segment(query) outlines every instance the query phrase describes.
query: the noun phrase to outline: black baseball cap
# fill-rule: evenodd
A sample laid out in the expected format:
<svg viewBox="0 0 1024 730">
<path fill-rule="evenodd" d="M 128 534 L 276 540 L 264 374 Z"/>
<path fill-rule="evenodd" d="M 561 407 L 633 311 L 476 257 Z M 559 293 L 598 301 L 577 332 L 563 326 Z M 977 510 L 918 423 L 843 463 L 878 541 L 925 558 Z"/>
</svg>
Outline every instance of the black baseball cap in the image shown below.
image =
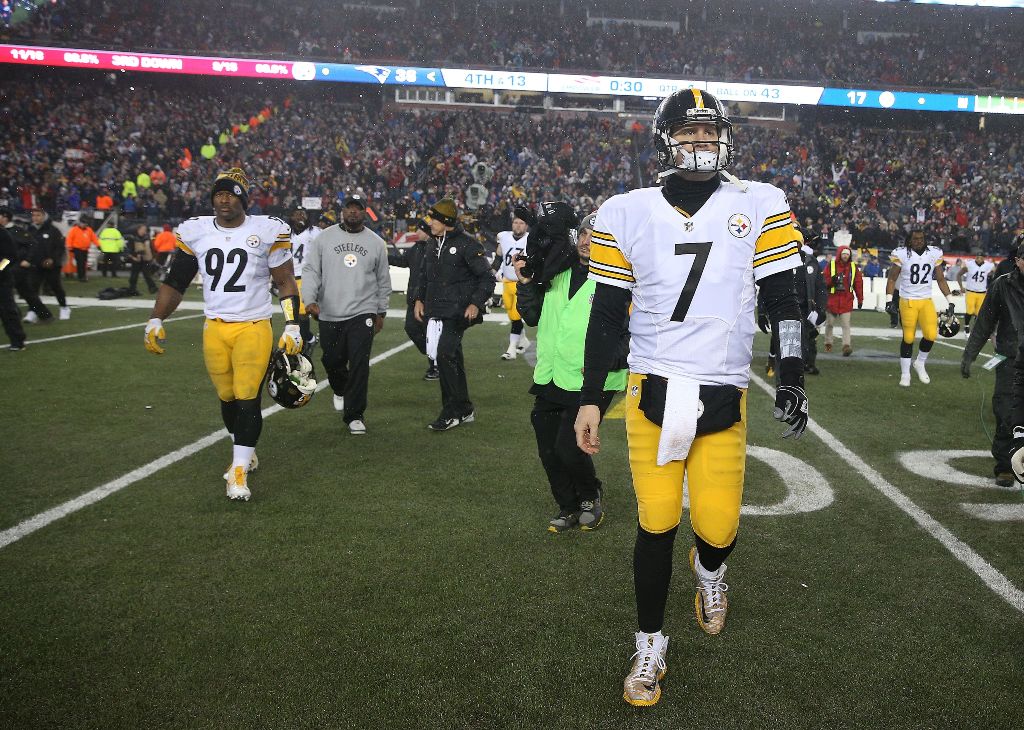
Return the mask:
<svg viewBox="0 0 1024 730">
<path fill-rule="evenodd" d="M 356 205 L 365 210 L 367 208 L 365 199 L 362 196 L 357 194 L 353 194 L 346 197 L 344 201 L 344 207 L 347 207 L 351 205 Z"/>
</svg>

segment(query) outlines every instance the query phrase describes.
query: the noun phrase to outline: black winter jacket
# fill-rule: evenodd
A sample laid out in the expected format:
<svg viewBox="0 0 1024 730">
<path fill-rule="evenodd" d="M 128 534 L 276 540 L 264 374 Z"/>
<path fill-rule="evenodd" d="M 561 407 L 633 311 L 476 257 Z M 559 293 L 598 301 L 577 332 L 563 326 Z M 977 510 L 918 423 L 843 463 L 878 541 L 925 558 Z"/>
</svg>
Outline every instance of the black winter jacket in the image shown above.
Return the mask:
<svg viewBox="0 0 1024 730">
<path fill-rule="evenodd" d="M 427 242 L 421 268 L 421 277 L 417 287 L 416 299 L 424 302 L 426 318 L 454 320 L 464 327 L 482 321 L 485 304 L 494 292 L 495 280 L 481 244 L 467 234 L 459 227 L 438 239 L 432 239 Z M 471 303 L 476 305 L 480 313 L 475 321 L 467 323 L 463 316 L 466 308 Z"/>
<path fill-rule="evenodd" d="M 45 259 L 52 259 L 54 268 L 60 268 L 63 264 L 65 253 L 65 241 L 64 237 L 48 217 L 40 226 L 30 225 L 27 232 L 33 241 L 29 256 L 29 262 L 35 266 L 40 266 Z"/>
<path fill-rule="evenodd" d="M 964 361 L 973 363 L 993 332 L 996 334 L 995 347 L 997 353 L 1011 359 L 1017 357 L 1019 333 L 1024 325 L 1024 275 L 1015 270 L 1011 273 L 998 277 L 992 284 L 984 300 L 971 331 L 963 356 Z"/>
</svg>

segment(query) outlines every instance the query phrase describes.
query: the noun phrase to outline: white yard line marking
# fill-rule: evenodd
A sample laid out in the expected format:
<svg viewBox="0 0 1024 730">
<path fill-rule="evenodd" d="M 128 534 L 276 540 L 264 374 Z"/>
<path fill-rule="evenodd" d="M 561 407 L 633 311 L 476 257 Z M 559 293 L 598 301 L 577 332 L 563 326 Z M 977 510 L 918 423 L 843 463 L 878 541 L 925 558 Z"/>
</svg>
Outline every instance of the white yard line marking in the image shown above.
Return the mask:
<svg viewBox="0 0 1024 730">
<path fill-rule="evenodd" d="M 164 468 L 189 457 L 228 436 L 226 429 L 220 429 L 170 453 L 156 459 L 118 478 L 64 503 L 28 519 L 0 533 L 0 549 L 47 526 L 56 521 L 97 502 L 151 475 Z M 370 359 L 370 365 L 374 365 L 412 346 L 412 341 L 407 341 Z M 263 417 L 267 418 L 284 409 L 280 405 L 276 405 L 263 409 Z M 318 384 L 317 391 L 321 390 L 329 386 L 326 379 Z"/>
<path fill-rule="evenodd" d="M 147 323 L 143 322 L 136 324 L 124 325 L 115 327 L 105 328 L 66 335 L 40 339 L 29 339 L 25 341 L 32 346 L 44 343 L 64 340 L 100 334 L 117 331 L 138 328 L 142 333 Z M 206 315 L 200 314 L 198 315 L 188 315 L 166 320 L 166 322 L 174 322 L 203 317 Z M 3 349 L 9 349 L 10 345 L 5 345 Z"/>
<path fill-rule="evenodd" d="M 970 547 L 911 500 L 873 468 L 814 420 L 810 419 L 808 427 L 831 449 L 858 472 L 872 486 L 889 499 L 915 522 L 950 551 L 952 555 L 966 565 L 992 590 L 1020 612 L 1024 613 L 1024 593 L 1005 576 Z M 751 373 L 751 381 L 771 396 L 775 390 L 759 377 Z"/>
</svg>

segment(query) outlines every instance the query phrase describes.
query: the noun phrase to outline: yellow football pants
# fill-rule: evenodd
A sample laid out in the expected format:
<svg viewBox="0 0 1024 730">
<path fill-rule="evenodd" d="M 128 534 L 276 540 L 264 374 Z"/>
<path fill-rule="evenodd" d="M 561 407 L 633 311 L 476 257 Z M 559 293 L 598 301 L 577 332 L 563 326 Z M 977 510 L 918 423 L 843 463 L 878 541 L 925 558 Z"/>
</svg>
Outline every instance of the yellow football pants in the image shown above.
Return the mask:
<svg viewBox="0 0 1024 730">
<path fill-rule="evenodd" d="M 685 461 L 673 461 L 663 466 L 657 466 L 657 454 L 661 428 L 649 421 L 639 409 L 640 388 L 645 375 L 630 373 L 626 393 L 626 424 L 630 463 L 641 528 L 652 533 L 664 533 L 680 524 L 683 499 L 683 479 L 685 474 L 689 493 L 691 526 L 696 534 L 713 546 L 726 547 L 734 541 L 738 528 L 744 479 L 746 448 L 746 391 L 741 398 L 741 420 L 728 429 L 715 433 L 696 436 Z"/>
<path fill-rule="evenodd" d="M 511 321 L 519 321 L 521 317 L 516 308 L 517 302 L 517 282 L 507 280 L 503 280 L 502 293 L 502 303 Z"/>
<path fill-rule="evenodd" d="M 205 365 L 220 400 L 225 401 L 254 399 L 258 396 L 268 367 L 273 345 L 273 334 L 270 320 L 249 321 L 236 323 L 207 319 L 204 326 L 203 349 Z"/>
<path fill-rule="evenodd" d="M 307 313 L 304 301 L 302 297 L 302 281 L 301 277 L 296 277 L 295 279 L 297 286 L 300 303 L 298 315 L 306 315 Z"/>
<path fill-rule="evenodd" d="M 965 291 L 966 307 L 966 314 L 971 315 L 977 315 L 980 311 L 981 307 L 986 295 L 986 292 L 977 292 Z"/>
<path fill-rule="evenodd" d="M 903 342 L 909 344 L 914 342 L 917 328 L 919 324 L 924 339 L 933 341 L 937 339 L 937 313 L 931 299 L 921 299 L 909 300 L 901 297 L 899 304 L 903 335 Z"/>
</svg>

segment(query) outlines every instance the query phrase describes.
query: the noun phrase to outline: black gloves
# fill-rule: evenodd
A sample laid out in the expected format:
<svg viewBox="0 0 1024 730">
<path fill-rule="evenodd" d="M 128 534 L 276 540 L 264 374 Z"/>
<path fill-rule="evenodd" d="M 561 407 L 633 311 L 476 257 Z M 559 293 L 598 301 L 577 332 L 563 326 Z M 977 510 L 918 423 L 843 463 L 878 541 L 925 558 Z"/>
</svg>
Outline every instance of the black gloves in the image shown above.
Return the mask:
<svg viewBox="0 0 1024 730">
<path fill-rule="evenodd" d="M 898 304 L 894 301 L 890 301 L 885 304 L 885 310 L 887 314 L 893 315 L 897 314 L 898 310 Z"/>
<path fill-rule="evenodd" d="M 780 385 L 776 392 L 775 407 L 773 413 L 774 418 L 789 424 L 789 428 L 783 433 L 783 439 L 794 435 L 798 440 L 802 435 L 808 423 L 808 400 L 803 387 L 790 385 Z"/>
</svg>

